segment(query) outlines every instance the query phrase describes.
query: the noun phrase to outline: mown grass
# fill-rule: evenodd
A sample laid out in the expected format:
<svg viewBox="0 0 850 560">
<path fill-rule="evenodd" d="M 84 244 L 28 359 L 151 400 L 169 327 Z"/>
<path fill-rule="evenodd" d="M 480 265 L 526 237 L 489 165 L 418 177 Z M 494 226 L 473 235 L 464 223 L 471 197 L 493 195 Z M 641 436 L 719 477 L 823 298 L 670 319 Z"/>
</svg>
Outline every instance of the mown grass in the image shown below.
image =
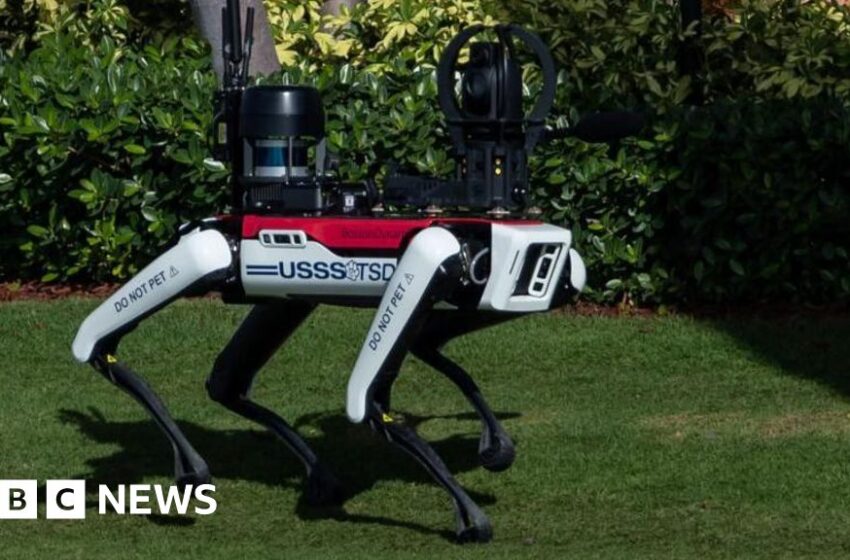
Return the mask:
<svg viewBox="0 0 850 560">
<path fill-rule="evenodd" d="M 210 301 L 179 302 L 148 321 L 125 340 L 120 356 L 152 382 L 212 469 L 219 509 L 209 517 L 99 515 L 91 508 L 85 521 L 0 521 L 0 556 L 7 558 L 450 558 L 713 558 L 846 557 L 850 552 L 850 452 L 850 318 L 815 318 L 698 320 L 686 317 L 598 318 L 556 314 L 524 318 L 453 342 L 447 350 L 473 373 L 517 443 L 518 459 L 511 470 L 495 475 L 476 467 L 478 424 L 460 394 L 444 379 L 412 358 L 404 366 L 393 403 L 431 441 L 491 518 L 496 536 L 490 545 L 457 546 L 450 541 L 453 521 L 449 500 L 412 460 L 343 416 L 346 379 L 371 316 L 368 311 L 322 308 L 260 374 L 254 396 L 295 423 L 353 494 L 339 513 L 318 511 L 303 506 L 301 467 L 277 440 L 207 399 L 202 384 L 214 358 L 247 310 Z M 97 302 L 71 300 L 48 303 L 25 302 L 0 305 L 0 384 L 0 478 L 87 478 L 90 491 L 97 483 L 170 483 L 172 468 L 170 448 L 138 405 L 87 367 L 74 363 L 68 349 L 76 327 Z"/>
</svg>

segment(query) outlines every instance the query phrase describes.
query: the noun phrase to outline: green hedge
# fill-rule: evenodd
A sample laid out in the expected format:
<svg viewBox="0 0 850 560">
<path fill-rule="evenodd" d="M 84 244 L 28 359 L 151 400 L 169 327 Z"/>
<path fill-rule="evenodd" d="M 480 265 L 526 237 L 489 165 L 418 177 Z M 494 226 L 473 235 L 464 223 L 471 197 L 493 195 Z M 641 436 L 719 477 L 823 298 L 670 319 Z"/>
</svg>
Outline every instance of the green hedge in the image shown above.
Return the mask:
<svg viewBox="0 0 850 560">
<path fill-rule="evenodd" d="M 744 2 L 732 20 L 711 17 L 704 22 L 705 63 L 695 80 L 680 76 L 674 63 L 686 34 L 669 34 L 676 25 L 679 7 L 658 1 L 631 1 L 623 5 L 600 0 L 571 3 L 532 0 L 511 6 L 511 12 L 548 38 L 559 66 L 570 69 L 560 91 L 559 107 L 565 112 L 616 106 L 641 107 L 651 118 L 651 126 L 640 140 L 624 147 L 608 160 L 595 148 L 568 144 L 545 155 L 547 164 L 538 177 L 552 216 L 586 228 L 580 239 L 596 264 L 591 270 L 605 273 L 594 283 L 605 299 L 648 301 L 781 301 L 830 302 L 850 300 L 850 200 L 847 187 L 850 171 L 847 106 L 850 102 L 850 44 L 848 12 L 822 0 L 798 6 L 796 2 Z M 706 102 L 696 109 L 684 102 L 695 90 Z"/>
<path fill-rule="evenodd" d="M 847 13 L 821 0 L 790 9 L 791 3 L 746 3 L 732 20 L 713 18 L 704 23 L 705 64 L 696 80 L 680 76 L 675 65 L 680 41 L 677 7 L 664 1 L 542 0 L 496 5 L 475 0 L 372 0 L 337 18 L 320 17 L 317 2 L 278 0 L 267 3 L 286 70 L 266 81 L 316 84 L 323 92 L 328 112 L 329 140 L 341 156 L 343 176 L 383 175 L 390 160 L 425 173 L 448 173 L 452 166 L 436 100 L 433 68 L 446 41 L 462 26 L 479 21 L 514 20 L 538 31 L 551 45 L 562 72 L 553 122 L 564 124 L 589 111 L 631 106 L 648 113 L 650 124 L 642 136 L 610 149 L 566 139 L 541 148 L 532 161 L 538 203 L 553 222 L 569 224 L 590 267 L 590 297 L 600 301 L 661 303 L 759 301 L 833 302 L 850 300 L 850 203 L 846 186 L 850 177 L 850 44 Z M 179 222 L 223 209 L 224 175 L 205 159 L 204 130 L 209 125 L 212 79 L 205 51 L 195 39 L 138 41 L 116 38 L 114 23 L 104 24 L 98 40 L 80 36 L 73 21 L 40 38 L 37 50 L 0 63 L 0 174 L 0 225 L 11 232 L 3 238 L 1 274 L 6 278 L 95 279 L 125 278 L 151 257 Z M 684 102 L 697 89 L 705 105 L 691 108 Z M 531 91 L 538 87 L 534 70 L 527 69 Z"/>
<path fill-rule="evenodd" d="M 146 262 L 161 244 L 171 238 L 180 222 L 206 215 L 224 204 L 224 171 L 207 164 L 206 130 L 209 125 L 211 96 L 215 83 L 204 47 L 193 38 L 166 40 L 155 46 L 135 47 L 120 38 L 125 23 L 120 13 L 104 21 L 71 17 L 57 31 L 41 37 L 39 46 L 26 56 L 0 59 L 0 128 L 4 137 L 0 151 L 0 222 L 5 233 L 0 241 L 0 276 L 7 279 L 30 278 L 45 280 L 102 280 L 126 278 Z"/>
</svg>

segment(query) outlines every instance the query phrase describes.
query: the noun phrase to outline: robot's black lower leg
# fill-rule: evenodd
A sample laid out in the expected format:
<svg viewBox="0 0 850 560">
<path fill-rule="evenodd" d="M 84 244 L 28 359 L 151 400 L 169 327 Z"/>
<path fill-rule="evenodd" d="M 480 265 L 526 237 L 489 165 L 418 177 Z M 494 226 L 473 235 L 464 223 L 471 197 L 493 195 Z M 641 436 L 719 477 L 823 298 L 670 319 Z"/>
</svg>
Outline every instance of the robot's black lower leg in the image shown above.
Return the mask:
<svg viewBox="0 0 850 560">
<path fill-rule="evenodd" d="M 482 422 L 482 431 L 479 447 L 479 458 L 483 467 L 492 471 L 501 471 L 510 467 L 515 458 L 515 449 L 510 437 L 501 425 L 481 393 L 477 385 L 463 368 L 440 352 L 440 348 L 448 341 L 459 336 L 509 320 L 512 316 L 502 314 L 485 315 L 479 312 L 449 311 L 440 310 L 431 312 L 415 342 L 411 347 L 411 353 L 430 366 L 447 376 L 462 392 L 474 408 Z"/>
<path fill-rule="evenodd" d="M 419 436 L 413 428 L 392 417 L 389 406 L 392 386 L 398 375 L 399 369 L 413 341 L 420 339 L 420 334 L 432 312 L 433 302 L 440 300 L 457 279 L 459 272 L 456 259 L 452 258 L 446 260 L 433 276 L 416 307 L 405 320 L 404 326 L 384 360 L 379 367 L 369 389 L 365 419 L 373 430 L 412 456 L 425 467 L 434 480 L 450 494 L 455 508 L 457 524 L 457 537 L 462 542 L 474 541 L 485 542 L 491 539 L 492 531 L 488 518 L 454 478 L 443 461 L 428 443 Z"/>
<path fill-rule="evenodd" d="M 492 537 L 492 530 L 488 518 L 454 478 L 443 461 L 430 445 L 418 435 L 414 429 L 391 416 L 388 409 L 388 401 L 392 384 L 397 376 L 397 370 L 388 371 L 377 379 L 375 395 L 367 420 L 371 428 L 377 433 L 382 435 L 391 443 L 399 447 L 423 465 L 435 481 L 439 484 L 450 494 L 455 508 L 457 524 L 456 534 L 460 542 L 488 542 Z"/>
<path fill-rule="evenodd" d="M 281 345 L 314 310 L 315 305 L 307 302 L 285 300 L 255 306 L 250 312 L 219 356 L 207 381 L 207 390 L 211 398 L 236 413 L 265 427 L 278 436 L 303 463 L 307 472 L 307 498 L 310 503 L 317 504 L 339 503 L 342 498 L 341 488 L 335 477 L 321 464 L 313 451 L 296 431 L 276 413 L 256 403 L 249 398 L 250 389 L 256 374 Z"/>
<path fill-rule="evenodd" d="M 203 484 L 210 481 L 210 472 L 206 463 L 189 442 L 171 417 L 165 405 L 144 380 L 110 354 L 105 354 L 94 359 L 93 364 L 98 371 L 114 384 L 132 396 L 146 408 L 171 443 L 174 453 L 176 482 L 180 485 L 190 484 L 195 485 Z"/>
</svg>

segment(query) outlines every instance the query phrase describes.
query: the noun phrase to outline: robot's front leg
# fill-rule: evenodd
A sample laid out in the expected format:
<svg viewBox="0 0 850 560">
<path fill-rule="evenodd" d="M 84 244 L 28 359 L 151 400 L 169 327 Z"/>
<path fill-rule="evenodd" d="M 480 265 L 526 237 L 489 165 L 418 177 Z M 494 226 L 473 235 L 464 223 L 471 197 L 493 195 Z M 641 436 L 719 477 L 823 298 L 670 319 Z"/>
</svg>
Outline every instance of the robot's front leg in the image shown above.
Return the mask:
<svg viewBox="0 0 850 560">
<path fill-rule="evenodd" d="M 500 313 L 486 313 L 478 310 L 470 311 L 435 310 L 430 313 L 417 338 L 411 345 L 411 353 L 427 364 L 443 374 L 459 388 L 475 410 L 482 422 L 482 431 L 479 446 L 479 459 L 483 467 L 494 472 L 505 470 L 511 466 L 515 458 L 515 450 L 512 440 L 504 429 L 487 403 L 477 385 L 464 369 L 440 351 L 443 345 L 454 338 L 515 318 L 517 315 Z"/>
<path fill-rule="evenodd" d="M 390 390 L 410 341 L 415 339 L 425 318 L 435 302 L 442 300 L 458 282 L 462 273 L 459 242 L 448 230 L 433 226 L 421 232 L 412 239 L 387 287 L 358 358 L 348 386 L 347 413 L 353 422 L 367 421 L 374 430 L 411 455 L 426 468 L 433 478 L 451 495 L 457 515 L 457 536 L 462 541 L 488 541 L 492 534 L 490 524 L 486 516 L 453 477 L 437 454 L 413 429 L 393 419 L 388 408 Z"/>
<path fill-rule="evenodd" d="M 211 398 L 236 413 L 265 427 L 278 436 L 301 461 L 307 470 L 307 501 L 315 505 L 339 504 L 343 498 L 342 488 L 334 476 L 318 459 L 314 452 L 294 429 L 278 415 L 250 399 L 249 394 L 255 376 L 276 351 L 315 309 L 315 304 L 296 300 L 279 300 L 255 306 L 242 323 L 224 350 L 219 354 L 207 382 L 207 391 Z"/>
<path fill-rule="evenodd" d="M 199 484 L 209 480 L 209 470 L 205 462 L 194 449 L 171 417 L 165 405 L 145 381 L 118 360 L 115 355 L 120 339 L 134 328 L 144 319 L 178 298 L 192 293 L 203 293 L 220 286 L 227 277 L 233 261 L 232 251 L 226 238 L 220 232 L 209 229 L 193 231 L 181 237 L 178 243 L 150 264 L 91 313 L 80 326 L 72 346 L 74 357 L 81 362 L 87 362 L 114 384 L 132 396 L 146 408 L 168 439 L 174 450 L 176 481 L 181 484 Z"/>
</svg>

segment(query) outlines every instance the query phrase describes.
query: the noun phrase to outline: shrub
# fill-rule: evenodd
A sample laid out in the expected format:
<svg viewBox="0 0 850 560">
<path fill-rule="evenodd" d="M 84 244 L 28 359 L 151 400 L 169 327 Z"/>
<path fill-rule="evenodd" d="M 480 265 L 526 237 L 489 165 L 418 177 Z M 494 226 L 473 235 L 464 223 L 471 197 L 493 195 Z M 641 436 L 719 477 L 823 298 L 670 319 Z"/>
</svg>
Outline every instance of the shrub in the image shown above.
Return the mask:
<svg viewBox="0 0 850 560">
<path fill-rule="evenodd" d="M 0 50 L 10 53 L 26 53 L 37 47 L 40 36 L 53 33 L 60 29 L 86 43 L 90 33 L 98 33 L 106 28 L 114 39 L 129 39 L 137 44 L 150 39 L 185 33 L 183 22 L 189 17 L 189 5 L 185 0 L 0 0 Z"/>
<path fill-rule="evenodd" d="M 678 30 L 678 6 L 660 0 L 637 0 L 616 4 L 600 0 L 577 2 L 535 0 L 475 11 L 483 20 L 516 20 L 544 35 L 561 69 L 553 122 L 574 123 L 581 114 L 599 109 L 636 108 L 648 115 L 651 124 L 642 138 L 613 149 L 567 140 L 541 147 L 532 162 L 536 198 L 549 220 L 570 225 L 589 260 L 594 297 L 606 301 L 725 301 L 789 298 L 800 301 L 825 301 L 850 295 L 846 229 L 838 217 L 848 213 L 847 194 L 842 185 L 847 173 L 847 73 L 835 72 L 850 65 L 846 13 L 825 3 L 810 3 L 790 11 L 782 3 L 746 3 L 727 17 L 713 17 L 704 22 L 704 65 L 697 76 L 682 76 L 676 64 L 683 43 L 693 30 Z M 280 79 L 290 82 L 312 81 L 323 91 L 328 106 L 332 145 L 340 152 L 346 174 L 359 177 L 383 172 L 385 163 L 392 160 L 425 173 L 446 174 L 452 167 L 435 98 L 434 66 L 443 45 L 466 21 L 470 2 L 411 2 L 369 2 L 337 18 L 318 15 L 318 2 L 303 9 L 282 2 L 277 23 L 286 70 Z M 706 101 L 700 109 L 686 104 L 695 95 Z M 440 21 L 440 26 L 419 28 L 428 11 L 426 21 Z"/>
<path fill-rule="evenodd" d="M 106 23 L 70 17 L 40 39 L 39 46 L 27 55 L 0 60 L 0 173 L 0 223 L 5 232 L 0 247 L 0 276 L 7 278 L 39 278 L 46 280 L 77 278 L 100 280 L 126 277 L 137 270 L 175 230 L 182 221 L 204 216 L 223 204 L 224 171 L 204 164 L 214 82 L 206 50 L 194 38 L 173 39 L 141 48 L 122 41 L 121 32 L 125 25 L 120 12 Z"/>
<path fill-rule="evenodd" d="M 322 91 L 327 109 L 329 141 L 342 160 L 341 174 L 351 178 L 384 175 L 390 161 L 429 174 L 447 175 L 453 167 L 436 99 L 435 66 L 444 45 L 462 27 L 475 22 L 516 21 L 542 34 L 561 69 L 553 123 L 572 124 L 585 112 L 626 107 L 644 111 L 650 123 L 641 136 L 612 147 L 586 145 L 569 138 L 539 148 L 531 163 L 536 201 L 550 221 L 569 225 L 590 267 L 590 298 L 610 302 L 725 302 L 759 300 L 821 302 L 850 299 L 850 274 L 847 182 L 850 177 L 850 46 L 847 11 L 824 0 L 806 3 L 744 2 L 704 21 L 702 66 L 695 76 L 683 76 L 676 64 L 682 43 L 693 40 L 693 30 L 679 30 L 678 7 L 664 0 L 630 0 L 626 2 L 547 0 L 494 4 L 486 0 L 371 0 L 337 16 L 321 16 L 318 1 L 273 0 L 267 4 L 284 70 L 266 82 L 313 83 Z M 122 278 L 157 251 L 155 240 L 165 240 L 178 222 L 223 209 L 223 172 L 205 164 L 204 130 L 208 123 L 213 82 L 203 50 L 194 39 L 158 40 L 142 49 L 131 31 L 95 32 L 83 32 L 67 22 L 41 38 L 38 49 L 0 65 L 2 145 L 0 151 L 0 184 L 0 223 L 17 229 L 3 245 L 4 275 L 53 278 Z M 526 67 L 530 95 L 540 86 L 534 69 Z"/>
<path fill-rule="evenodd" d="M 848 12 L 825 1 L 805 3 L 742 2 L 729 16 L 708 18 L 703 24 L 703 66 L 695 76 L 681 76 L 673 63 L 691 29 L 675 34 L 677 7 L 661 1 L 637 0 L 624 5 L 595 0 L 580 2 L 547 2 L 535 0 L 510 6 L 512 14 L 529 23 L 554 45 L 553 53 L 568 75 L 558 102 L 562 115 L 620 105 L 641 108 L 651 121 L 643 137 L 605 155 L 605 151 L 568 142 L 541 154 L 537 177 L 540 199 L 553 219 L 566 218 L 579 233 L 578 241 L 591 260 L 592 285 L 605 300 L 720 302 L 766 300 L 824 302 L 850 299 L 850 237 L 847 226 L 850 204 L 846 187 L 850 171 L 848 155 L 850 43 Z M 705 101 L 701 107 L 690 107 L 686 101 L 695 93 Z"/>
</svg>

